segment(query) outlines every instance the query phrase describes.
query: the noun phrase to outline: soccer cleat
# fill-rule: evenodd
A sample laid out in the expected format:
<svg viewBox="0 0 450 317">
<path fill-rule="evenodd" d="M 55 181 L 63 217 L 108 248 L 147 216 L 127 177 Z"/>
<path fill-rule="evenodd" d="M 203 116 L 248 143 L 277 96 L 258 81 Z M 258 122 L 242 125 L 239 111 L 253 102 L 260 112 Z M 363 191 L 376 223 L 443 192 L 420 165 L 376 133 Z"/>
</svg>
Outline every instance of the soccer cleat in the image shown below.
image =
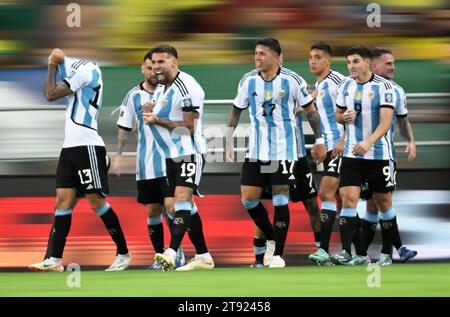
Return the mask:
<svg viewBox="0 0 450 317">
<path fill-rule="evenodd" d="M 130 252 L 126 254 L 118 254 L 115 259 L 113 263 L 109 267 L 104 270 L 107 271 L 122 271 L 129 267 L 131 260 L 131 254 Z"/>
<path fill-rule="evenodd" d="M 162 265 L 162 270 L 165 271 L 173 270 L 176 256 L 176 252 L 173 250 L 169 248 L 170 249 L 165 250 L 165 252 L 161 254 L 162 253 L 156 253 L 154 259 L 159 263 Z"/>
<path fill-rule="evenodd" d="M 270 262 L 269 267 L 270 268 L 283 268 L 287 265 L 285 265 L 285 261 L 280 257 L 282 256 L 277 255 L 275 256 L 273 256 Z"/>
<path fill-rule="evenodd" d="M 326 251 L 321 248 L 320 248 L 314 253 L 309 255 L 309 260 L 310 260 L 318 265 L 321 265 L 327 261 L 331 260 L 329 255 Z"/>
<path fill-rule="evenodd" d="M 343 265 L 352 260 L 352 256 L 347 251 L 343 250 L 342 251 L 336 254 L 330 256 L 330 260 L 336 265 Z"/>
<path fill-rule="evenodd" d="M 379 260 L 375 263 L 381 266 L 388 266 L 392 264 L 392 259 L 390 255 L 389 254 L 385 254 L 381 253 L 380 256 Z"/>
<path fill-rule="evenodd" d="M 351 258 L 353 259 L 343 265 L 349 266 L 353 266 L 367 264 L 371 263 L 369 256 L 364 256 L 356 255 Z"/>
<path fill-rule="evenodd" d="M 57 261 L 51 258 L 48 258 L 41 262 L 29 265 L 28 268 L 34 271 L 50 271 L 63 272 L 64 268 L 60 261 Z"/>
<path fill-rule="evenodd" d="M 398 252 L 400 259 L 401 262 L 404 263 L 412 259 L 417 255 L 417 251 L 408 249 L 407 247 L 403 246 L 399 248 Z"/>
<path fill-rule="evenodd" d="M 275 241 L 273 240 L 267 240 L 266 243 L 266 250 L 265 250 L 263 263 L 266 267 L 267 266 L 271 263 L 271 260 L 275 251 Z"/>
<path fill-rule="evenodd" d="M 147 268 L 147 270 L 162 270 L 163 267 L 161 263 L 158 263 L 156 260 L 154 263 Z"/>
<path fill-rule="evenodd" d="M 174 267 L 177 268 L 185 265 L 185 256 L 182 247 L 180 246 L 177 251 L 174 263 Z"/>
<path fill-rule="evenodd" d="M 264 268 L 264 264 L 259 262 L 256 262 L 252 264 L 248 267 L 253 268 Z"/>
<path fill-rule="evenodd" d="M 189 261 L 186 265 L 176 268 L 177 271 L 182 271 L 201 270 L 209 270 L 214 268 L 214 262 L 212 258 L 209 260 L 203 259 L 196 255 L 196 256 Z"/>
</svg>

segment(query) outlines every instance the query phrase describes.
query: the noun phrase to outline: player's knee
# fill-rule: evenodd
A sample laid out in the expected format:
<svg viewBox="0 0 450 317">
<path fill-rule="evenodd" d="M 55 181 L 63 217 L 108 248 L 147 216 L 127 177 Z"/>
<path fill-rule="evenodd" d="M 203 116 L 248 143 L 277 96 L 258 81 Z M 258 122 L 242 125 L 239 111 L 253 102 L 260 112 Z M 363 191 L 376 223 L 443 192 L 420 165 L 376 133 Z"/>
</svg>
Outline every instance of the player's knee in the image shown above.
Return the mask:
<svg viewBox="0 0 450 317">
<path fill-rule="evenodd" d="M 370 199 L 366 201 L 366 210 L 368 213 L 377 214 L 378 214 L 378 209 L 373 199 Z"/>
<path fill-rule="evenodd" d="M 110 207 L 109 203 L 105 201 L 104 204 L 99 206 L 95 208 L 92 206 L 91 206 L 94 211 L 95 212 L 97 216 L 101 217 L 102 216 L 110 209 Z"/>
<path fill-rule="evenodd" d="M 273 200 L 273 204 L 275 207 L 279 206 L 283 206 L 288 204 L 289 203 L 289 199 L 288 195 L 282 194 L 275 194 L 277 195 L 273 195 L 272 202 Z"/>
<path fill-rule="evenodd" d="M 341 190 L 340 197 L 341 195 L 342 205 L 344 207 L 352 207 L 356 206 L 359 198 L 357 194 L 350 192 L 342 192 Z"/>
<path fill-rule="evenodd" d="M 252 209 L 256 208 L 259 204 L 260 200 L 258 199 L 250 200 L 242 199 L 241 201 L 243 206 L 247 209 Z"/>
<path fill-rule="evenodd" d="M 148 214 L 149 217 L 157 217 L 161 215 L 161 211 L 162 211 L 161 205 L 157 204 L 148 204 L 146 205 Z"/>
<path fill-rule="evenodd" d="M 309 214 L 319 214 L 320 212 L 320 211 L 316 197 L 311 197 L 304 200 L 303 203 L 305 207 L 305 208 Z"/>
</svg>

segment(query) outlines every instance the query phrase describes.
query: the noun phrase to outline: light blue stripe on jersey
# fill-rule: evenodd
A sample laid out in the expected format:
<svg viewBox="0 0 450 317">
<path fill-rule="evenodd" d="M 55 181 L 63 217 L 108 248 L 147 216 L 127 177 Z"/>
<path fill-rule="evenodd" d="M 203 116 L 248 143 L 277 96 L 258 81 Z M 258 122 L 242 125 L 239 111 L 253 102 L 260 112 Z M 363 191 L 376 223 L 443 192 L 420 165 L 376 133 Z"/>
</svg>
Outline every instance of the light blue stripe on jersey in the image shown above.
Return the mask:
<svg viewBox="0 0 450 317">
<path fill-rule="evenodd" d="M 138 120 L 139 124 L 139 131 L 140 135 L 139 146 L 139 177 L 141 180 L 146 179 L 145 160 L 146 149 L 146 145 L 145 130 L 144 131 L 145 125 L 142 116 L 141 103 L 141 99 L 140 94 L 135 94 L 133 97 L 133 103 Z"/>
<path fill-rule="evenodd" d="M 323 90 L 324 94 L 322 100 L 327 119 L 331 130 L 332 138 L 332 144 L 327 144 L 327 150 L 330 150 L 335 147 L 338 143 L 340 139 L 340 133 L 338 125 L 335 118 L 334 103 L 329 92 L 329 83 L 326 81 L 323 86 Z M 322 121 L 325 119 L 323 118 L 320 120 L 322 131 L 326 131 L 325 127 L 323 126 Z"/>
<path fill-rule="evenodd" d="M 306 155 L 305 139 L 303 131 L 302 123 L 303 119 L 301 114 L 300 114 L 296 116 L 297 128 L 299 133 L 298 134 L 298 152 L 299 150 L 298 156 L 301 157 L 305 157 Z"/>
<path fill-rule="evenodd" d="M 293 147 L 295 143 L 295 135 L 291 124 L 289 110 L 289 104 L 288 104 L 290 96 L 289 81 L 283 78 L 282 81 L 282 89 L 284 90 L 285 94 L 281 101 L 283 122 L 285 133 L 286 145 L 287 157 L 291 159 L 294 155 L 293 151 Z"/>
<path fill-rule="evenodd" d="M 346 135 L 347 134 L 345 138 L 344 153 L 350 153 L 349 149 L 350 145 L 350 140 L 352 137 L 352 133 L 348 127 L 345 131 Z M 351 81 L 347 81 L 344 85 L 343 91 L 342 92 L 344 103 L 344 105 L 338 105 L 342 107 L 347 107 L 346 102 L 345 103 L 346 98 L 345 97 L 348 92 L 348 89 Z"/>
<path fill-rule="evenodd" d="M 356 112 L 356 106 L 355 109 L 356 113 L 357 111 L 357 115 L 355 119 L 355 125 L 354 123 L 355 128 L 355 132 L 356 142 L 360 142 L 364 140 L 363 133 L 363 128 L 362 111 L 363 91 L 364 85 L 358 84 L 357 83 L 357 88 L 355 92 L 355 99 L 354 97 L 355 107 L 358 102 L 359 102 L 361 109 L 358 114 L 357 110 Z M 361 98 L 362 99 L 358 100 L 356 99 L 356 95 L 360 94 Z M 363 156 L 359 154 L 358 158 L 363 158 Z"/>
<path fill-rule="evenodd" d="M 159 152 L 156 148 L 157 146 L 155 140 L 153 140 L 152 145 L 152 149 L 153 149 L 152 153 L 153 159 L 153 165 L 155 177 L 156 178 L 165 176 L 165 172 L 162 167 L 162 162 L 163 158 L 161 156 Z"/>
<path fill-rule="evenodd" d="M 266 91 L 270 91 L 270 96 L 272 96 L 269 100 L 264 100 L 263 110 L 266 114 L 265 118 L 267 125 L 268 144 L 269 146 L 269 158 L 274 160 L 277 156 L 277 130 L 275 122 L 274 123 L 273 113 L 270 106 L 273 102 L 273 83 L 271 82 L 264 82 L 264 98 L 266 95 Z"/>
<path fill-rule="evenodd" d="M 148 126 L 152 132 L 154 138 L 159 145 L 163 151 L 166 158 L 170 158 L 171 155 L 170 151 L 169 146 L 163 139 L 156 127 L 152 125 L 148 125 Z"/>
<path fill-rule="evenodd" d="M 92 117 L 89 111 L 91 106 L 89 102 L 91 100 L 93 101 L 97 92 L 92 89 L 97 86 L 98 86 L 98 82 L 99 76 L 98 72 L 96 70 L 92 70 L 92 80 L 89 85 L 83 88 L 82 89 L 82 104 L 85 109 L 85 113 L 83 121 L 83 125 L 91 127 L 92 119 Z M 99 109 L 96 109 L 97 114 L 99 111 Z"/>
<path fill-rule="evenodd" d="M 375 131 L 379 124 L 380 120 L 379 114 L 380 110 L 379 107 L 380 103 L 379 86 L 377 85 L 372 85 L 373 99 L 372 97 L 371 106 L 371 115 L 372 129 L 372 133 Z M 383 144 L 381 140 L 382 139 L 375 141 L 374 148 L 374 159 L 383 159 Z"/>
<path fill-rule="evenodd" d="M 257 117 L 257 113 L 255 95 L 254 97 L 256 79 L 253 79 L 249 80 L 248 88 L 248 92 L 250 108 L 250 114 L 251 114 L 255 124 L 255 136 L 253 152 L 252 152 L 250 157 L 253 158 L 259 158 L 259 154 L 260 152 L 259 150 L 260 142 L 259 121 Z M 252 141 L 251 139 L 249 143 Z"/>
<path fill-rule="evenodd" d="M 162 118 L 163 119 L 169 120 L 169 116 L 172 109 L 172 102 L 174 91 L 172 88 L 168 93 L 167 95 L 167 99 L 168 101 L 166 106 L 161 108 L 161 109 L 158 113 L 158 117 Z M 154 98 L 157 100 L 159 99 Z"/>
</svg>

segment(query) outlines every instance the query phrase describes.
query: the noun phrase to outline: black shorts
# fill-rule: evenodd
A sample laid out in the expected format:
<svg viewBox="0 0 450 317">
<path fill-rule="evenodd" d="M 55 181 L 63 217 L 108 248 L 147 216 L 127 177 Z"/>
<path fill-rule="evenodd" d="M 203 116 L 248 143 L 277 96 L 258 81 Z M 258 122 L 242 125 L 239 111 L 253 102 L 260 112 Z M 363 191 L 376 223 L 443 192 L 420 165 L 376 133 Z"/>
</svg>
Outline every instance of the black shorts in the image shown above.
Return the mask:
<svg viewBox="0 0 450 317">
<path fill-rule="evenodd" d="M 293 174 L 294 165 L 295 161 L 286 160 L 278 161 L 271 161 L 263 162 L 259 160 L 257 161 L 251 161 L 246 159 L 242 167 L 241 179 L 240 181 L 241 185 L 262 187 L 276 185 L 289 185 L 295 183 L 295 177 Z"/>
<path fill-rule="evenodd" d="M 72 188 L 77 192 L 78 196 L 82 197 L 86 194 L 97 193 L 103 196 L 109 195 L 109 190 L 107 174 L 106 152 L 105 147 L 89 145 L 90 146 L 81 146 L 66 148 L 62 148 L 60 155 L 57 168 L 56 183 L 56 188 Z"/>
<path fill-rule="evenodd" d="M 161 177 L 154 179 L 137 181 L 137 186 L 138 194 L 137 201 L 142 204 L 159 204 L 164 205 L 164 198 L 169 197 L 170 191 L 169 183 L 167 177 Z"/>
<path fill-rule="evenodd" d="M 176 186 L 180 186 L 189 187 L 194 190 L 194 194 L 199 195 L 198 190 L 197 190 L 200 183 L 202 174 L 204 167 L 204 158 L 202 154 L 192 154 L 194 155 L 189 155 L 172 159 L 170 158 L 166 159 L 166 165 L 167 177 L 169 184 L 169 197 L 173 197 L 175 190 Z"/>
<path fill-rule="evenodd" d="M 295 184 L 290 186 L 290 197 L 292 202 L 304 201 L 309 198 L 316 197 L 317 193 L 316 185 L 314 181 L 313 175 L 308 165 L 306 158 L 299 158 L 299 160 L 295 162 L 294 169 L 294 176 L 296 180 Z"/>
<path fill-rule="evenodd" d="M 372 198 L 373 194 L 373 192 L 371 188 L 367 179 L 366 179 L 364 183 L 361 185 L 361 189 L 360 198 L 364 200 L 367 200 Z M 392 174 L 393 175 L 392 177 L 394 185 L 391 189 L 391 191 L 394 191 L 396 187 L 396 176 L 397 172 L 396 167 L 396 162 L 389 161 L 393 164 L 390 164 L 391 168 L 393 169 Z"/>
<path fill-rule="evenodd" d="M 332 153 L 331 149 L 330 151 L 327 152 L 327 155 L 323 163 L 324 167 L 323 176 L 329 176 L 337 178 L 339 178 L 339 176 L 340 166 L 342 161 L 342 157 L 338 156 L 334 158 L 331 157 Z"/>
<path fill-rule="evenodd" d="M 361 186 L 367 180 L 369 185 L 373 192 L 382 193 L 386 193 L 392 191 L 395 186 L 393 181 L 391 168 L 388 160 L 376 160 L 358 159 L 343 157 L 341 163 L 339 187 L 354 186 Z"/>
</svg>

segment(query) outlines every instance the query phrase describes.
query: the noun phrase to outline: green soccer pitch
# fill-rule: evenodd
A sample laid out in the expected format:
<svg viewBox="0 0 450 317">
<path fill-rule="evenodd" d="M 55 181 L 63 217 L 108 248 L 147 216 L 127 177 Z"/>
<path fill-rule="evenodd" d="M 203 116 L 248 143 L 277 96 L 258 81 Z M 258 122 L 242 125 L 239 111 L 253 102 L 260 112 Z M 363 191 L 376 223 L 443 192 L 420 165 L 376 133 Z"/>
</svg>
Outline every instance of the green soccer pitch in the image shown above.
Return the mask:
<svg viewBox="0 0 450 317">
<path fill-rule="evenodd" d="M 59 273 L 55 272 L 44 273 L 40 272 L 0 272 L 0 296 L 40 296 L 62 296 L 66 297 L 79 296 L 93 297 L 98 296 L 107 296 L 208 297 L 273 297 L 284 296 L 289 297 L 312 296 L 367 296 L 371 297 L 384 296 L 450 296 L 450 263 L 412 263 L 410 264 L 395 264 L 389 267 L 383 267 L 369 272 L 366 266 L 350 267 L 324 267 L 306 266 L 281 269 L 220 268 L 209 271 L 175 272 L 152 271 L 133 269 L 121 272 L 87 271 L 81 271 L 79 276 L 80 287 L 68 287 L 67 281 L 75 283 L 78 277 L 70 272 Z"/>
</svg>

